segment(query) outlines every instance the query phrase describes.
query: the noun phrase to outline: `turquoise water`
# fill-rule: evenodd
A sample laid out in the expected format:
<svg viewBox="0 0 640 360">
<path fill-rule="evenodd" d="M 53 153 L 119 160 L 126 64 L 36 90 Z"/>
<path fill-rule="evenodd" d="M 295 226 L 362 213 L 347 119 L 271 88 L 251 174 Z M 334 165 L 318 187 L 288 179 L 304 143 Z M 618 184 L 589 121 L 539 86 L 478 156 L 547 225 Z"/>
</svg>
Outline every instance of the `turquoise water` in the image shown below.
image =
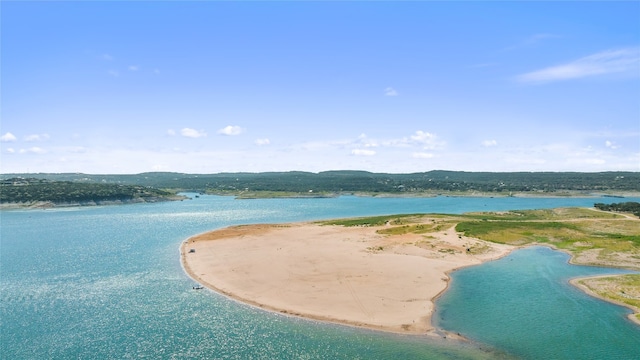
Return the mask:
<svg viewBox="0 0 640 360">
<path fill-rule="evenodd" d="M 452 359 L 539 358 L 539 341 L 528 336 L 506 336 L 503 342 L 500 334 L 519 333 L 518 327 L 522 322 L 511 313 L 486 322 L 500 322 L 500 328 L 491 332 L 475 322 L 458 322 L 453 315 L 471 303 L 484 304 L 492 301 L 474 294 L 470 303 L 468 294 L 452 291 L 467 283 L 477 290 L 476 279 L 455 278 L 438 314 L 441 326 L 471 337 L 479 342 L 464 345 L 417 336 L 394 335 L 282 316 L 248 307 L 209 291 L 192 291 L 193 282 L 184 273 L 180 265 L 178 248 L 182 241 L 193 234 L 233 224 L 284 222 L 382 214 L 427 212 L 458 213 L 471 211 L 546 208 L 565 206 L 592 206 L 594 202 L 613 202 L 611 198 L 585 199 L 454 198 L 443 197 L 416 199 L 343 197 L 330 199 L 281 199 L 235 200 L 229 197 L 203 196 L 197 199 L 179 202 L 47 210 L 5 211 L 0 213 L 0 353 L 1 359 L 86 358 L 117 359 L 137 358 L 170 359 L 194 358 L 230 359 Z M 626 309 L 590 299 L 583 308 L 592 316 L 573 333 L 577 343 L 601 349 L 597 354 L 606 354 L 624 345 L 633 353 L 640 331 L 625 319 Z M 574 267 L 566 266 L 566 260 L 550 252 L 534 255 L 551 262 L 546 278 L 573 276 Z M 503 292 L 501 301 L 531 299 L 540 288 L 536 285 Z M 556 327 L 556 322 L 541 317 L 531 320 L 529 333 L 542 333 Z M 564 310 L 551 301 L 538 312 L 559 310 L 570 326 L 580 316 Z M 615 332 L 601 339 L 581 338 L 588 327 Z M 501 281 L 494 278 L 504 270 L 489 270 L 503 260 L 473 268 L 489 271 L 490 285 Z M 575 358 L 573 350 L 560 341 L 552 344 L 564 358 Z M 517 280 L 526 283 L 540 277 L 538 272 L 515 272 Z M 570 287 L 560 284 L 558 297 L 581 294 Z M 515 252 L 512 256 L 534 257 L 526 251 Z M 456 305 L 456 296 L 465 301 Z"/>
<path fill-rule="evenodd" d="M 475 267 L 463 269 L 454 273 L 448 291 L 439 300 L 433 323 L 442 328 L 451 330 L 464 329 L 465 336 L 480 342 L 489 343 L 520 357 L 530 359 L 640 359 L 640 328 L 625 318 L 630 311 L 615 305 L 609 304 L 589 296 L 568 283 L 571 278 L 616 272 L 611 269 L 569 265 L 569 255 L 543 247 L 531 247 L 517 251 L 502 259 Z"/>
</svg>

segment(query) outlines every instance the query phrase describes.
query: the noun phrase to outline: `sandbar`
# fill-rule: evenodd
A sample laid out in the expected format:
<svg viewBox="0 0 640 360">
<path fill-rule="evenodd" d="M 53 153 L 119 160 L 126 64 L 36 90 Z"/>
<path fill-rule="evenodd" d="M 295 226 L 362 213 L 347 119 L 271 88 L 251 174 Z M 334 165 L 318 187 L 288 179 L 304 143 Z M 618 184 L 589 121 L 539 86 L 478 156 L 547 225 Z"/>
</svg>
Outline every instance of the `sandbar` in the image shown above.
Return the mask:
<svg viewBox="0 0 640 360">
<path fill-rule="evenodd" d="M 501 257 L 509 253 L 515 247 L 491 243 L 457 234 L 454 229 L 423 234 L 381 235 L 377 231 L 385 226 L 351 227 L 313 223 L 295 223 L 234 226 L 197 235 L 184 241 L 181 247 L 181 258 L 184 269 L 194 280 L 207 287 L 237 300 L 268 310 L 312 319 L 399 333 L 424 334 L 432 331 L 431 316 L 434 309 L 434 299 L 447 288 L 450 271 Z"/>
</svg>

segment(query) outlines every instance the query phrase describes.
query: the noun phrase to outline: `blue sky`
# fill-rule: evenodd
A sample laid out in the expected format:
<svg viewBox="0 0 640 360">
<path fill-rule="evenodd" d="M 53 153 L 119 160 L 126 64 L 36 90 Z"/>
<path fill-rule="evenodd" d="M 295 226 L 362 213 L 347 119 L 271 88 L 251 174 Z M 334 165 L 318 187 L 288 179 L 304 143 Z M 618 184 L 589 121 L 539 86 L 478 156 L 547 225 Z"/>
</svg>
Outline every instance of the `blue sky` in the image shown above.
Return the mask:
<svg viewBox="0 0 640 360">
<path fill-rule="evenodd" d="M 476 171 L 640 171 L 640 2 L 88 2 L 1 2 L 1 172 L 136 173 L 150 171 L 172 171 L 194 173 L 285 171 L 291 170 L 316 171 L 350 169 L 397 173 L 420 172 L 438 169 Z"/>
</svg>

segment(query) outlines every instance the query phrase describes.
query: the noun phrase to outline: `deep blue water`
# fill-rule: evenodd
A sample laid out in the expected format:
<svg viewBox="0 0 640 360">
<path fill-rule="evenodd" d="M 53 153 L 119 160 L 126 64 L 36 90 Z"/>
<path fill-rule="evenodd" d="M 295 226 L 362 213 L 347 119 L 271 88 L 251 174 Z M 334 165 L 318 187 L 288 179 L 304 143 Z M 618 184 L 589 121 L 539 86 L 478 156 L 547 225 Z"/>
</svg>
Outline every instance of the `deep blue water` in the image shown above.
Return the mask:
<svg viewBox="0 0 640 360">
<path fill-rule="evenodd" d="M 592 206 L 594 202 L 617 202 L 621 199 L 601 198 L 526 199 L 522 198 L 373 198 L 345 197 L 326 199 L 281 199 L 235 200 L 230 197 L 203 196 L 194 200 L 153 204 L 0 212 L 0 359 L 87 358 L 114 359 L 140 358 L 167 359 L 447 359 L 540 358 L 539 345 L 547 340 L 520 334 L 523 320 L 508 310 L 508 316 L 484 305 L 496 302 L 481 291 L 477 278 L 466 279 L 464 273 L 483 273 L 503 304 L 512 304 L 511 308 L 527 308 L 516 304 L 546 297 L 547 289 L 539 284 L 509 289 L 513 285 L 546 280 L 557 297 L 581 304 L 576 314 L 552 301 L 536 311 L 560 314 L 561 319 L 534 316 L 526 326 L 529 334 L 544 334 L 560 326 L 563 332 L 573 332 L 571 346 L 563 340 L 553 342 L 556 358 L 577 358 L 573 349 L 582 346 L 599 349 L 592 358 L 604 358 L 597 354 L 615 354 L 618 347 L 640 359 L 640 344 L 636 347 L 640 330 L 625 319 L 626 309 L 589 298 L 559 279 L 611 270 L 568 266 L 563 254 L 551 251 L 515 251 L 511 257 L 454 273 L 451 289 L 439 304 L 438 321 L 441 326 L 474 339 L 478 342 L 466 345 L 417 336 L 402 336 L 304 320 L 266 312 L 240 304 L 210 291 L 191 291 L 192 282 L 184 273 L 179 262 L 179 245 L 185 239 L 197 233 L 234 224 L 283 222 L 396 213 L 453 213 L 576 206 Z M 506 271 L 495 266 L 512 266 L 512 258 L 544 263 L 544 271 L 514 271 L 526 267 L 523 260 L 509 272 L 517 279 L 511 282 L 495 277 Z M 471 311 L 470 303 L 486 309 L 484 321 L 459 321 L 458 311 Z M 592 339 L 593 329 L 609 331 Z"/>
</svg>

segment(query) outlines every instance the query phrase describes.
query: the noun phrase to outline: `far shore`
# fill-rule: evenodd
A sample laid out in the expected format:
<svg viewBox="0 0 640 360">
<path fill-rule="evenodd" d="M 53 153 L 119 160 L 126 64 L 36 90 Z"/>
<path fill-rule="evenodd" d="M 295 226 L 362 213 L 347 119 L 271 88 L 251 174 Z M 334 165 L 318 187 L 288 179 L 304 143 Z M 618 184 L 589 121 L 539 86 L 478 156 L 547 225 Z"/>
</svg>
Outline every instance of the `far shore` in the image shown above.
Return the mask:
<svg viewBox="0 0 640 360">
<path fill-rule="evenodd" d="M 118 200 L 93 200 L 74 202 L 63 202 L 41 201 L 18 202 L 4 203 L 0 203 L 0 210 L 8 210 L 43 209 L 77 207 L 95 206 L 99 206 L 122 205 L 144 203 L 153 203 L 171 201 L 181 201 L 189 198 L 181 195 L 172 195 L 174 196 L 160 197 L 146 197 L 148 198 L 139 197 L 130 199 Z"/>
<path fill-rule="evenodd" d="M 354 196 L 388 198 L 410 198 L 447 197 L 467 197 L 490 198 L 505 198 L 509 197 L 524 198 L 594 198 L 608 197 L 623 199 L 629 197 L 640 197 L 640 192 L 629 191 L 625 192 L 593 192 L 575 191 L 541 192 L 536 191 L 514 192 L 493 192 L 471 191 L 433 191 L 409 192 L 368 192 L 364 191 L 348 192 L 304 192 L 266 191 L 252 191 L 216 191 L 207 193 L 211 195 L 228 196 L 233 196 L 239 199 L 284 198 L 331 198 L 343 196 Z"/>
<path fill-rule="evenodd" d="M 315 193 L 311 192 L 303 193 L 264 191 L 226 191 L 224 192 L 208 192 L 209 195 L 226 196 L 231 196 L 237 199 L 262 199 L 285 198 L 297 199 L 326 198 L 334 198 L 342 196 L 352 196 L 386 198 L 418 198 L 441 197 L 484 198 L 505 198 L 509 197 L 522 198 L 591 198 L 595 199 L 606 198 L 615 198 L 622 202 L 627 198 L 640 197 L 640 192 L 601 193 L 573 191 L 563 192 L 525 192 L 501 193 L 471 191 L 451 192 L 436 192 L 432 191 L 418 192 L 387 193 L 369 192 L 349 192 L 339 193 L 319 192 Z M 6 202 L 0 203 L 0 210 L 15 210 L 59 208 L 92 206 L 123 205 L 139 203 L 149 203 L 169 201 L 182 201 L 191 197 L 179 194 L 177 195 L 162 197 L 136 198 L 125 200 L 93 200 L 78 202 L 27 201 L 21 202 Z"/>
<path fill-rule="evenodd" d="M 505 256 L 516 247 L 492 243 L 459 235 L 453 228 L 432 233 L 427 237 L 416 234 L 384 236 L 375 232 L 385 226 L 349 227 L 311 223 L 292 224 L 234 226 L 197 235 L 186 240 L 181 247 L 181 258 L 185 271 L 200 284 L 237 300 L 268 310 L 313 319 L 397 333 L 438 335 L 431 323 L 435 300 L 447 287 L 451 271 Z M 442 219 L 424 219 L 435 222 Z"/>
</svg>

